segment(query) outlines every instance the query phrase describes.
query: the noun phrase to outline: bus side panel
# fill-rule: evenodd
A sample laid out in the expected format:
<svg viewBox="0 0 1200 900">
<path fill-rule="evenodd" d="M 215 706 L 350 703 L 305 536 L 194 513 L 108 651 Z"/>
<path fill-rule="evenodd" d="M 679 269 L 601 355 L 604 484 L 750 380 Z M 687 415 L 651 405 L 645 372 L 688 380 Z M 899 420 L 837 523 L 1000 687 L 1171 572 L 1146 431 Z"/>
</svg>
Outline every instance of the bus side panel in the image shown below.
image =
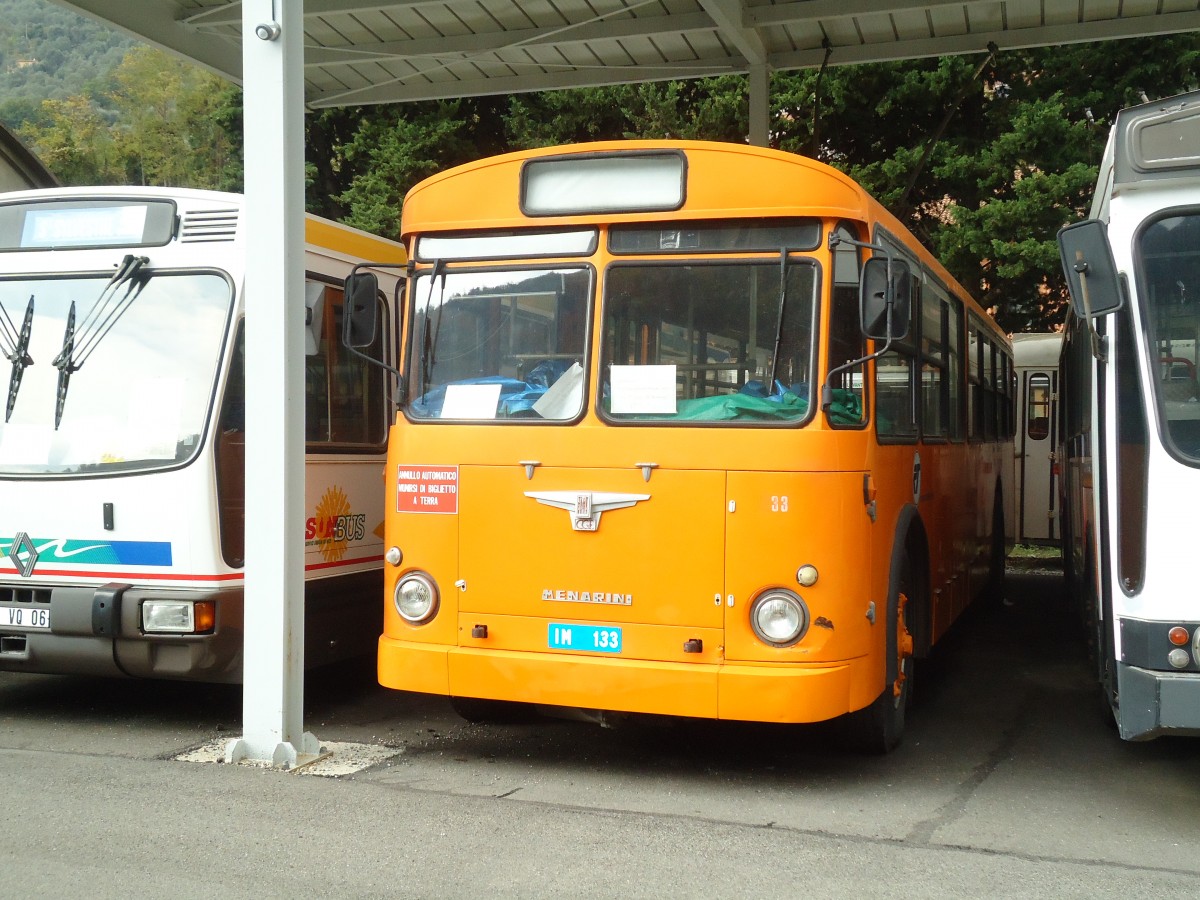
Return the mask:
<svg viewBox="0 0 1200 900">
<path fill-rule="evenodd" d="M 380 488 L 383 465 L 383 456 L 350 456 L 330 454 L 311 454 L 306 457 L 305 484 L 307 518 L 305 524 L 305 567 L 309 577 L 321 577 L 353 571 L 365 571 L 379 566 L 383 555 L 383 497 Z"/>
<path fill-rule="evenodd" d="M 980 554 L 978 496 L 963 497 L 963 486 L 972 484 L 971 473 L 978 470 L 969 448 L 943 443 L 923 445 L 920 449 L 920 490 L 917 506 L 928 545 L 929 597 L 932 628 L 930 636 L 934 641 L 945 632 L 970 601 L 969 570 Z"/>
</svg>

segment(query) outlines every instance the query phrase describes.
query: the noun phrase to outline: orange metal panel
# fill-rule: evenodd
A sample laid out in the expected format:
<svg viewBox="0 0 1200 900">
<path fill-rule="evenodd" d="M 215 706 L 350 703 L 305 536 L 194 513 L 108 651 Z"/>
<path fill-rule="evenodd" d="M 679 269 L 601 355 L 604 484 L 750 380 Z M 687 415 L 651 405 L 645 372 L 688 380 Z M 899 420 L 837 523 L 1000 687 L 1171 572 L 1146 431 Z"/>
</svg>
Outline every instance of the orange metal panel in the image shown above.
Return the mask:
<svg viewBox="0 0 1200 900">
<path fill-rule="evenodd" d="M 519 651 L 549 653 L 560 656 L 588 655 L 600 661 L 619 662 L 627 660 L 656 660 L 686 664 L 719 664 L 722 659 L 722 629 L 681 625 L 620 625 L 622 646 L 620 655 L 591 654 L 585 647 L 574 653 L 549 649 L 548 631 L 555 623 L 574 622 L 602 627 L 611 624 L 599 619 L 571 618 L 563 616 L 553 618 L 461 613 L 459 617 L 459 641 L 461 646 L 485 650 Z M 687 652 L 684 647 L 686 641 L 702 641 L 702 652 Z M 480 624 L 487 627 L 487 637 L 472 637 L 472 629 Z M 583 608 L 569 611 L 584 615 L 592 610 Z"/>
</svg>

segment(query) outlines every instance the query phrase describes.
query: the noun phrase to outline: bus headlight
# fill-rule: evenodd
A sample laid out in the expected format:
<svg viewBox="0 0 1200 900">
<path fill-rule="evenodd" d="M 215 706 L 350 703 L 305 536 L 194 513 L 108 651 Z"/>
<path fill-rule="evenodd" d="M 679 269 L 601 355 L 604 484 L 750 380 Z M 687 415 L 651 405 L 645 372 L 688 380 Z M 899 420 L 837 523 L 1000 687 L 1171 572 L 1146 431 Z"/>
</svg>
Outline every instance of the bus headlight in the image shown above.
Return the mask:
<svg viewBox="0 0 1200 900">
<path fill-rule="evenodd" d="M 142 629 L 145 633 L 190 634 L 210 633 L 215 629 L 215 603 L 211 601 L 169 600 L 148 599 L 143 602 L 141 607 Z"/>
<path fill-rule="evenodd" d="M 411 572 L 401 577 L 397 583 L 394 592 L 394 605 L 399 615 L 405 620 L 414 624 L 421 624 L 430 620 L 436 615 L 439 603 L 438 592 L 435 584 L 429 576 L 420 572 Z"/>
<path fill-rule="evenodd" d="M 792 592 L 782 589 L 771 589 L 758 596 L 752 603 L 750 609 L 750 623 L 755 634 L 762 642 L 775 647 L 786 647 L 794 645 L 805 635 L 809 621 L 808 610 L 803 600 Z"/>
</svg>

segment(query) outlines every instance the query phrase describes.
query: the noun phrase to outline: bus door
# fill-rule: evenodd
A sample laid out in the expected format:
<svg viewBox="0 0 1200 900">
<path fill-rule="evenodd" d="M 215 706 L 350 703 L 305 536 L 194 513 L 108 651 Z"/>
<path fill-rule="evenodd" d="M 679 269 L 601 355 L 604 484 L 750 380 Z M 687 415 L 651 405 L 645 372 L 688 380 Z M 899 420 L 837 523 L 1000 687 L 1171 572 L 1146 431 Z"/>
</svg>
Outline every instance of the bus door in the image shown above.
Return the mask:
<svg viewBox="0 0 1200 900">
<path fill-rule="evenodd" d="M 1056 366 L 1024 370 L 1020 388 L 1021 420 L 1018 455 L 1020 468 L 1021 500 L 1019 541 L 1053 541 L 1061 537 L 1055 527 L 1057 516 L 1057 497 L 1053 459 L 1055 451 L 1055 435 L 1051 423 L 1055 420 L 1058 387 Z"/>
</svg>

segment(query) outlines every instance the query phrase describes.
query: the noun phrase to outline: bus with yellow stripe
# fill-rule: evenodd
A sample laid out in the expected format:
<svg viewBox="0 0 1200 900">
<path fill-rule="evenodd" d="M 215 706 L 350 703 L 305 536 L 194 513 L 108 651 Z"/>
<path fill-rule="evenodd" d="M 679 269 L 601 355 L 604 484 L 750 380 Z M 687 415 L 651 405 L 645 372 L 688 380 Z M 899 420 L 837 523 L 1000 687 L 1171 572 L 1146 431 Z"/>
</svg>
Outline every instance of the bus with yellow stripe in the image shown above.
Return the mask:
<svg viewBox="0 0 1200 900">
<path fill-rule="evenodd" d="M 925 656 L 974 598 L 1000 581 L 1013 508 L 1013 374 L 1010 342 L 993 321 L 900 223 L 844 174 L 801 156 L 743 145 L 672 141 L 595 143 L 512 153 L 451 169 L 414 186 L 403 203 L 402 238 L 409 252 L 399 408 L 390 432 L 386 481 L 384 628 L 379 643 L 378 680 L 390 688 L 444 695 L 469 719 L 496 719 L 534 707 L 788 723 L 848 718 L 864 747 L 889 751 L 903 735 L 915 657 Z M 377 293 L 376 277 L 351 278 L 351 344 L 373 339 L 375 306 L 352 298 Z"/>
<path fill-rule="evenodd" d="M 7 388 L 0 447 L 0 671 L 182 679 L 237 682 L 242 676 L 245 510 L 256 494 L 245 472 L 244 273 L 255 261 L 246 259 L 244 199 L 234 193 L 121 186 L 13 192 L 0 196 L 0 371 Z M 390 396 L 386 374 L 340 345 L 344 279 L 364 258 L 402 264 L 403 246 L 311 215 L 305 222 L 305 521 L 294 526 L 305 542 L 306 662 L 312 666 L 374 651 L 381 623 L 383 501 L 378 488 L 384 464 Z M 380 270 L 379 314 L 388 318 L 396 270 Z M 381 332 L 370 348 L 373 359 L 392 359 L 396 342 Z"/>
</svg>

